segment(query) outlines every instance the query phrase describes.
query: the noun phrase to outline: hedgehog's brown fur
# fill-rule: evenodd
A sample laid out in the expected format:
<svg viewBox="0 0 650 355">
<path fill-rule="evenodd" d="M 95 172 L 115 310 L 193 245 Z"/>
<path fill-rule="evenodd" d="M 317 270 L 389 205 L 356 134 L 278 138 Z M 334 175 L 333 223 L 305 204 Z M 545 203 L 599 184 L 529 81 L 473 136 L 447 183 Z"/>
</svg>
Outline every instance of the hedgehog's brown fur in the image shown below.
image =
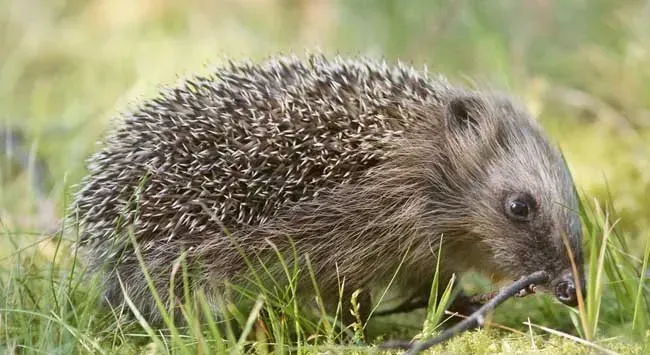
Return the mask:
<svg viewBox="0 0 650 355">
<path fill-rule="evenodd" d="M 505 97 L 489 92 L 475 92 L 453 86 L 441 77 L 431 78 L 404 65 L 390 65 L 367 59 L 329 59 L 314 55 L 306 60 L 285 57 L 258 64 L 236 64 L 214 71 L 210 77 L 197 77 L 165 91 L 127 115 L 105 143 L 105 147 L 90 159 L 89 172 L 76 196 L 75 213 L 82 228 L 79 244 L 86 251 L 91 269 L 104 268 L 107 301 L 118 304 L 123 298 L 120 281 L 140 311 L 154 320 L 158 315 L 128 237 L 132 230 L 159 293 L 166 298 L 172 266 L 185 249 L 190 266 L 199 270 L 193 284 L 213 294 L 223 291 L 223 282 L 245 282 L 252 273 L 242 255 L 272 264 L 276 247 L 288 263 L 295 261 L 304 267 L 308 256 L 321 293 L 328 305 L 337 303 L 339 282 L 344 281 L 346 296 L 358 288 L 382 287 L 403 261 L 396 279 L 405 292 L 428 289 L 435 266 L 435 252 L 443 234 L 443 283 L 451 274 L 476 269 L 496 278 L 514 278 L 540 269 L 557 278 L 570 268 L 561 235 L 568 237 L 574 256 L 581 263 L 581 236 L 573 183 L 560 154 L 548 142 L 530 117 Z M 517 224 L 504 215 L 504 198 L 519 193 L 529 193 L 536 201 L 533 219 Z M 306 269 L 298 281 L 301 294 L 310 294 L 311 282 Z M 281 268 L 271 266 L 269 273 L 281 273 Z M 299 259 L 292 260 L 294 245 Z"/>
</svg>

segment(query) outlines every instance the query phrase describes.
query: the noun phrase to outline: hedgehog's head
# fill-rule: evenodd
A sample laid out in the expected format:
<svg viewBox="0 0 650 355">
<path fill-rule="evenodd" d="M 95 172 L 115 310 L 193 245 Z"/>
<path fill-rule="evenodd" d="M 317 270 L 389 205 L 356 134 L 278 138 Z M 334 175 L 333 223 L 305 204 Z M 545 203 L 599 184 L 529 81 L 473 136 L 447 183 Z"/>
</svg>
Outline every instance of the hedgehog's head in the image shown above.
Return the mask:
<svg viewBox="0 0 650 355">
<path fill-rule="evenodd" d="M 561 303 L 573 306 L 577 304 L 576 287 L 585 284 L 582 269 L 582 236 L 577 197 L 572 179 L 562 155 L 547 141 L 540 129 L 525 111 L 516 108 L 508 99 L 495 96 L 482 96 L 462 95 L 449 101 L 444 109 L 445 137 L 449 155 L 448 166 L 441 169 L 448 188 L 447 195 L 460 196 L 455 212 L 464 215 L 463 226 L 458 226 L 473 243 L 478 243 L 484 259 L 472 266 L 499 277 L 515 279 L 539 270 L 547 271 L 551 281 L 545 285 L 537 285 L 538 289 L 552 292 Z M 571 253 L 579 275 L 573 278 Z"/>
</svg>

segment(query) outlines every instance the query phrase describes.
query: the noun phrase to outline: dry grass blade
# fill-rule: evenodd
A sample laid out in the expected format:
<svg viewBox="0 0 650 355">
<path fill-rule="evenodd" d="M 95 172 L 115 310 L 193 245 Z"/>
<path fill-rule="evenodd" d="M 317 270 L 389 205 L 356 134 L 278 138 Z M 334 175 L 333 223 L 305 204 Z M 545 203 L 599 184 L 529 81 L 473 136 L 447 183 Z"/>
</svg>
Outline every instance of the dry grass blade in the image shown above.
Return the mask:
<svg viewBox="0 0 650 355">
<path fill-rule="evenodd" d="M 530 327 L 534 327 L 542 330 L 554 335 L 564 337 L 573 341 L 593 348 L 605 354 L 610 355 L 619 355 L 619 353 L 613 351 L 605 348 L 587 340 L 568 334 L 546 327 L 539 325 L 534 324 L 529 321 L 523 323 Z"/>
<path fill-rule="evenodd" d="M 423 341 L 414 343 L 402 341 L 387 342 L 380 347 L 387 349 L 403 349 L 408 350 L 407 354 L 415 354 L 448 340 L 457 335 L 477 325 L 482 325 L 486 314 L 494 309 L 502 303 L 532 285 L 541 284 L 548 282 L 549 277 L 547 273 L 542 271 L 538 271 L 520 279 L 504 289 L 500 292 L 492 299 L 470 316 L 442 333 L 436 337 Z"/>
</svg>

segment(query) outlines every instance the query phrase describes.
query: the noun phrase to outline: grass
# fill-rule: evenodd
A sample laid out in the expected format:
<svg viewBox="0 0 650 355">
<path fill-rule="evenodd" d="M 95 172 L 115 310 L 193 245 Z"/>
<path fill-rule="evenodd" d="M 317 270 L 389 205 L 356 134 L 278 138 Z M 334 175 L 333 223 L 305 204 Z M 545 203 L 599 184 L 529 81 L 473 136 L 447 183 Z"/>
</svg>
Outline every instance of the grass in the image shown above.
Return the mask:
<svg viewBox="0 0 650 355">
<path fill-rule="evenodd" d="M 62 238 L 56 238 L 55 249 L 49 264 L 32 248 L 12 254 L 13 266 L 2 281 L 3 302 L 0 306 L 1 338 L 8 353 L 132 353 L 139 352 L 172 354 L 222 353 L 235 349 L 264 353 L 294 350 L 303 353 L 314 353 L 329 350 L 340 352 L 376 352 L 383 335 L 378 329 L 370 330 L 369 346 L 365 346 L 358 331 L 362 325 L 344 332 L 332 325 L 337 323 L 323 312 L 314 314 L 297 303 L 292 282 L 286 283 L 288 289 L 262 288 L 262 293 L 248 293 L 253 306 L 242 309 L 224 299 L 216 301 L 230 311 L 225 319 L 215 319 L 205 296 L 200 292 L 181 306 L 182 324 L 178 322 L 160 298 L 155 299 L 167 326 L 163 329 L 148 324 L 139 314 L 137 308 L 127 299 L 128 308 L 136 314 L 135 319 L 125 320 L 123 310 L 103 311 L 97 308 L 98 289 L 93 282 L 82 282 L 79 276 L 83 271 L 69 254 L 69 243 Z M 593 210 L 582 214 L 590 234 L 587 241 L 589 277 L 586 302 L 578 310 L 563 308 L 568 311 L 574 327 L 563 331 L 547 324 L 553 318 L 532 314 L 526 308 L 560 309 L 560 305 L 539 305 L 541 298 L 528 299 L 539 304 L 516 309 L 498 310 L 485 329 L 465 334 L 433 349 L 438 352 L 467 353 L 587 353 L 596 350 L 609 354 L 638 354 L 647 352 L 650 338 L 647 316 L 650 310 L 647 297 L 649 284 L 639 281 L 638 270 L 648 265 L 650 246 L 648 241 L 642 260 L 630 259 L 631 253 L 608 224 L 605 214 L 596 203 Z M 432 304 L 421 331 L 401 332 L 406 336 L 418 338 L 431 336 L 441 319 L 444 300 L 437 306 Z M 287 280 L 295 280 L 299 269 L 283 263 Z M 616 313 L 619 319 L 599 312 L 612 307 L 618 301 Z M 373 326 L 396 327 L 395 320 L 381 320 Z M 188 285 L 181 257 L 178 263 L 181 276 Z M 615 335 L 617 327 L 626 327 L 625 331 Z M 510 313 L 507 320 L 500 319 L 505 312 Z M 185 295 L 189 296 L 189 287 L 184 287 Z M 154 284 L 148 276 L 150 287 Z"/>
<path fill-rule="evenodd" d="M 406 338 L 431 334 L 446 316 L 441 311 L 444 299 L 425 313 L 374 319 L 366 326 L 369 337 L 362 346 L 360 326 L 345 333 L 336 327 L 334 315 L 304 309 L 295 300 L 295 289 L 290 286 L 247 293 L 250 307 L 240 309 L 220 299 L 230 311 L 231 322 L 205 317 L 204 327 L 197 324 L 198 316 L 209 312 L 206 298 L 199 295 L 183 308 L 187 327 L 170 326 L 165 332 L 138 320 L 117 322 L 125 317 L 121 310 L 106 311 L 97 308 L 98 290 L 93 281 L 81 279 L 84 265 L 78 264 L 69 245 L 75 236 L 57 233 L 55 225 L 64 210 L 71 187 L 84 173 L 84 159 L 97 148 L 93 143 L 104 134 L 112 117 L 181 75 L 206 70 L 204 64 L 217 64 L 227 57 L 259 59 L 274 52 L 320 48 L 326 52 L 361 53 L 404 59 L 462 81 L 467 77 L 518 93 L 564 151 L 582 195 L 588 285 L 584 304 L 578 310 L 565 307 L 547 297 L 532 297 L 509 302 L 492 314 L 487 329 L 463 334 L 432 351 L 455 353 L 501 353 L 576 354 L 603 351 L 625 354 L 650 353 L 650 283 L 644 278 L 650 259 L 650 217 L 646 202 L 650 196 L 650 28 L 648 22 L 649 1 L 596 0 L 587 2 L 542 1 L 528 2 L 412 1 L 264 1 L 216 2 L 190 1 L 182 6 L 172 0 L 59 0 L 44 2 L 0 0 L 0 129 L 12 128 L 25 134 L 29 166 L 21 166 L 12 159 L 0 158 L 0 353 L 222 353 L 232 349 L 266 352 L 377 352 L 376 345 L 389 336 Z M 471 293 L 490 287 L 480 277 L 472 275 L 459 280 Z M 286 277 L 293 280 L 297 272 L 310 272 L 283 265 Z M 43 180 L 43 193 L 34 189 L 33 178 Z M 47 176 L 39 174 L 37 161 L 43 161 Z"/>
</svg>

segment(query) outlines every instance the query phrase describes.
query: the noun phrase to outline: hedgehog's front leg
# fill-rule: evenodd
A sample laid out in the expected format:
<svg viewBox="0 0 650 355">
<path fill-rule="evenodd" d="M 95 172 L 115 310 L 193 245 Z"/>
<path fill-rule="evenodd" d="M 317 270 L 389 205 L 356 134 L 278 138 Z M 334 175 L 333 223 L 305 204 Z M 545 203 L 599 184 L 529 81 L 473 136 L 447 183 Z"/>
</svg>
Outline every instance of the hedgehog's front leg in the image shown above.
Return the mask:
<svg viewBox="0 0 650 355">
<path fill-rule="evenodd" d="M 414 293 L 401 303 L 393 308 L 380 311 L 375 313 L 376 316 L 385 316 L 402 313 L 407 313 L 428 307 L 429 303 L 431 287 L 430 285 L 426 285 Z M 456 289 L 456 294 L 451 303 L 447 308 L 448 313 L 464 316 L 469 316 L 483 304 L 474 298 L 467 295 L 460 289 Z M 440 289 L 438 297 L 442 297 L 442 293 L 445 289 Z"/>
</svg>

